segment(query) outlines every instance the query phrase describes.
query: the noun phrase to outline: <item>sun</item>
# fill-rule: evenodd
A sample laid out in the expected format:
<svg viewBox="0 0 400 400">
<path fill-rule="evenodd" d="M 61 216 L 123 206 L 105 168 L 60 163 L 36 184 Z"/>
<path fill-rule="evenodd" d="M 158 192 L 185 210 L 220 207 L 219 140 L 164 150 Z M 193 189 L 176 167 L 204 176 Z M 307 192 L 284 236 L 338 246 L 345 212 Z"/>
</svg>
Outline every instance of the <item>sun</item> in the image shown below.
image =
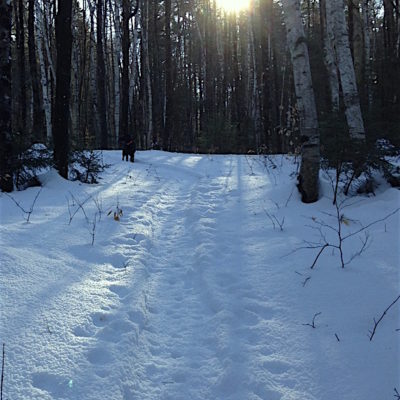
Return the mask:
<svg viewBox="0 0 400 400">
<path fill-rule="evenodd" d="M 227 12 L 239 12 L 249 8 L 250 0 L 216 0 L 217 4 L 218 7 Z"/>
</svg>

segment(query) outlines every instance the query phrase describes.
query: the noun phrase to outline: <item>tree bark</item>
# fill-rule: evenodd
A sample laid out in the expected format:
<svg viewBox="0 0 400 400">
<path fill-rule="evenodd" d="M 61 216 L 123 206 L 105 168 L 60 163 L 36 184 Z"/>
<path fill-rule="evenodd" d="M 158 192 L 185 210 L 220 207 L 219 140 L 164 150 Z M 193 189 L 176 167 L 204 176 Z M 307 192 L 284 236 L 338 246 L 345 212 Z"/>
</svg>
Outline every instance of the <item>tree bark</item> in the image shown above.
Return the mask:
<svg viewBox="0 0 400 400">
<path fill-rule="evenodd" d="M 45 142 L 49 144 L 51 142 L 52 134 L 52 121 L 51 123 L 52 115 L 51 92 L 51 88 L 50 77 L 47 71 L 44 51 L 43 47 L 44 37 L 44 26 L 46 22 L 45 14 L 44 10 L 41 10 L 42 16 L 39 20 L 40 22 L 35 29 L 37 39 L 36 43 L 37 43 L 40 71 L 40 80 L 42 93 L 44 114 L 45 118 L 46 132 Z M 50 63 L 51 59 L 47 62 Z"/>
<path fill-rule="evenodd" d="M 44 123 L 43 107 L 40 94 L 40 85 L 39 78 L 36 55 L 35 26 L 35 0 L 29 0 L 28 34 L 29 62 L 32 86 L 33 106 L 33 117 L 32 132 L 33 136 L 45 142 Z"/>
<path fill-rule="evenodd" d="M 68 180 L 69 133 L 69 105 L 70 93 L 71 71 L 72 33 L 71 25 L 72 15 L 72 0 L 64 0 L 59 2 L 58 7 L 58 12 L 56 18 L 56 46 L 57 50 L 56 77 L 56 96 L 55 100 L 53 128 L 54 154 L 55 163 L 60 175 Z"/>
<path fill-rule="evenodd" d="M 340 104 L 340 89 L 338 71 L 334 50 L 332 42 L 333 32 L 331 31 L 333 27 L 332 24 L 327 25 L 326 12 L 326 1 L 330 0 L 320 0 L 321 20 L 323 40 L 324 56 L 324 61 L 326 69 L 328 74 L 330 94 L 330 104 L 332 112 L 338 112 Z"/>
<path fill-rule="evenodd" d="M 299 177 L 299 190 L 302 195 L 302 201 L 306 203 L 311 203 L 318 200 L 319 173 L 320 159 L 320 141 L 317 114 L 309 58 L 308 49 L 301 17 L 300 4 L 299 0 L 283 0 L 283 4 L 286 24 L 288 45 L 290 50 L 292 62 L 296 97 L 297 97 L 297 106 L 300 118 L 300 128 L 302 143 L 302 159 Z"/>
<path fill-rule="evenodd" d="M 122 7 L 123 5 L 122 14 L 122 71 L 121 94 L 120 119 L 119 133 L 121 140 L 125 140 L 131 136 L 132 136 L 129 131 L 129 61 L 130 37 L 129 22 L 131 18 L 135 16 L 138 10 L 139 4 L 139 0 L 136 1 L 135 9 L 132 13 L 131 5 L 131 1 L 127 0 L 123 0 Z"/>
<path fill-rule="evenodd" d="M 15 2 L 16 36 L 19 79 L 18 93 L 17 97 L 18 97 L 17 103 L 19 118 L 17 122 L 18 129 L 23 136 L 26 137 L 27 131 L 27 108 L 26 95 L 27 91 L 25 67 L 25 38 L 24 15 L 24 4 L 22 0 L 15 1 Z"/>
<path fill-rule="evenodd" d="M 108 149 L 107 115 L 106 112 L 106 90 L 105 83 L 106 85 L 105 63 L 104 56 L 103 33 L 104 28 L 103 13 L 103 0 L 98 0 L 97 4 L 97 74 L 98 105 L 98 109 L 100 122 L 100 129 L 101 149 Z"/>
<path fill-rule="evenodd" d="M 336 58 L 338 67 L 345 108 L 345 113 L 351 139 L 361 142 L 365 142 L 365 130 L 361 110 L 354 66 L 351 53 L 343 0 L 330 0 L 326 2 L 326 15 L 328 31 L 332 35 L 331 39 L 334 45 Z"/>
<path fill-rule="evenodd" d="M 165 55 L 166 59 L 165 60 L 165 122 L 163 140 L 163 149 L 167 151 L 170 150 L 171 141 L 172 119 L 172 93 L 173 89 L 172 80 L 172 54 L 171 31 L 171 0 L 165 0 L 165 44 L 166 42 Z"/>
<path fill-rule="evenodd" d="M 6 192 L 11 192 L 13 188 L 12 154 L 13 150 L 12 145 L 11 118 L 11 6 L 9 1 L 5 0 L 0 0 L 0 190 Z"/>
</svg>

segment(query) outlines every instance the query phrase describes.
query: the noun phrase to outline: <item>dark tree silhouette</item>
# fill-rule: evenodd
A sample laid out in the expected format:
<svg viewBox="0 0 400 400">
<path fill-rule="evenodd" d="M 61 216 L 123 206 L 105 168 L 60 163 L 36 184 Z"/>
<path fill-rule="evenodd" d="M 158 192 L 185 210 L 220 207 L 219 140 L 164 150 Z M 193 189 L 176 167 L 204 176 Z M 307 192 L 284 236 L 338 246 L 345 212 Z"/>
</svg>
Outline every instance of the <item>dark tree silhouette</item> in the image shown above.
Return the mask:
<svg viewBox="0 0 400 400">
<path fill-rule="evenodd" d="M 56 76 L 56 94 L 53 121 L 54 161 L 61 176 L 67 179 L 68 175 L 69 134 L 69 109 L 71 69 L 72 35 L 71 23 L 72 17 L 72 0 L 64 0 L 59 2 L 58 7 L 58 12 L 56 18 L 56 43 L 57 53 Z"/>
<path fill-rule="evenodd" d="M 11 124 L 11 6 L 8 0 L 0 0 L 0 187 L 2 191 L 9 192 L 13 191 L 12 167 L 11 163 L 12 147 Z"/>
</svg>

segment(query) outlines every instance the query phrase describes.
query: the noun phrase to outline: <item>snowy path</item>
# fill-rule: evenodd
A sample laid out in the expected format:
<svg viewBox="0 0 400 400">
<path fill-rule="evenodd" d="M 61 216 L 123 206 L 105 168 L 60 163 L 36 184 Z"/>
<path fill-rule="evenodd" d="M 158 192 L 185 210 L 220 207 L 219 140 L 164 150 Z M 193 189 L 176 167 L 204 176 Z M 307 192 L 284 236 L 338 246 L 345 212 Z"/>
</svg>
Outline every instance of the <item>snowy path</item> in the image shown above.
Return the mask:
<svg viewBox="0 0 400 400">
<path fill-rule="evenodd" d="M 41 199 L 29 225 L 12 215 L 2 217 L 4 242 L 18 244 L 1 255 L 4 264 L 2 310 L 0 321 L 7 348 L 6 392 L 9 399 L 42 399 L 211 400 L 347 400 L 389 398 L 396 384 L 399 341 L 377 342 L 372 353 L 365 352 L 365 331 L 370 323 L 369 306 L 364 304 L 370 285 L 396 293 L 395 266 L 386 265 L 387 274 L 370 281 L 371 275 L 353 277 L 366 292 L 347 303 L 352 281 L 341 287 L 344 272 L 337 268 L 328 277 L 326 269 L 317 269 L 306 291 L 297 272 L 308 274 L 309 260 L 281 257 L 298 245 L 303 230 L 296 228 L 299 218 L 317 212 L 293 199 L 294 207 L 285 207 L 294 185 L 289 180 L 278 188 L 273 173 L 267 173 L 255 159 L 235 156 L 188 156 L 141 152 L 135 165 L 118 162 L 118 154 L 113 152 L 112 165 L 100 186 L 86 188 L 72 183 L 59 194 L 64 182 L 50 174 L 46 185 L 47 199 Z M 104 214 L 96 229 L 95 246 L 90 245 L 89 226 L 81 212 L 69 226 L 65 198 L 70 191 L 80 200 L 90 195 L 100 200 L 105 210 L 123 209 L 120 223 Z M 285 230 L 273 229 L 265 215 L 265 209 L 280 218 L 285 217 Z M 305 326 L 318 311 L 324 311 L 317 330 Z M 349 321 L 358 321 L 359 312 L 364 314 L 362 329 L 355 336 Z M 373 375 L 367 369 L 389 364 L 392 370 Z M 85 206 L 90 221 L 96 210 L 95 203 L 88 201 Z M 382 198 L 380 206 L 391 207 L 394 200 Z M 334 335 L 353 338 L 338 345 Z M 367 357 L 346 356 L 354 351 Z M 365 383 L 370 376 L 374 376 L 374 384 Z M 384 388 L 389 397 L 378 397 Z M 386 301 L 385 297 L 377 306 L 378 311 Z M 339 319 L 345 309 L 346 320 Z"/>
</svg>

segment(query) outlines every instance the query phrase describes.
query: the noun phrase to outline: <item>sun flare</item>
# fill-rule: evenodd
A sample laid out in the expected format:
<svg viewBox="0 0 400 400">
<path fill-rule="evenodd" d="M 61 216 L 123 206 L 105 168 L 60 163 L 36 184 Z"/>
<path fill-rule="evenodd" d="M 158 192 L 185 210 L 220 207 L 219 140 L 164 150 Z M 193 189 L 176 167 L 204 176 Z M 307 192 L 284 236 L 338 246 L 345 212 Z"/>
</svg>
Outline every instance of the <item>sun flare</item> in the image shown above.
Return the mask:
<svg viewBox="0 0 400 400">
<path fill-rule="evenodd" d="M 226 11 L 227 12 L 239 12 L 249 8 L 249 6 L 250 0 L 217 0 L 217 4 L 221 9 Z"/>
</svg>

